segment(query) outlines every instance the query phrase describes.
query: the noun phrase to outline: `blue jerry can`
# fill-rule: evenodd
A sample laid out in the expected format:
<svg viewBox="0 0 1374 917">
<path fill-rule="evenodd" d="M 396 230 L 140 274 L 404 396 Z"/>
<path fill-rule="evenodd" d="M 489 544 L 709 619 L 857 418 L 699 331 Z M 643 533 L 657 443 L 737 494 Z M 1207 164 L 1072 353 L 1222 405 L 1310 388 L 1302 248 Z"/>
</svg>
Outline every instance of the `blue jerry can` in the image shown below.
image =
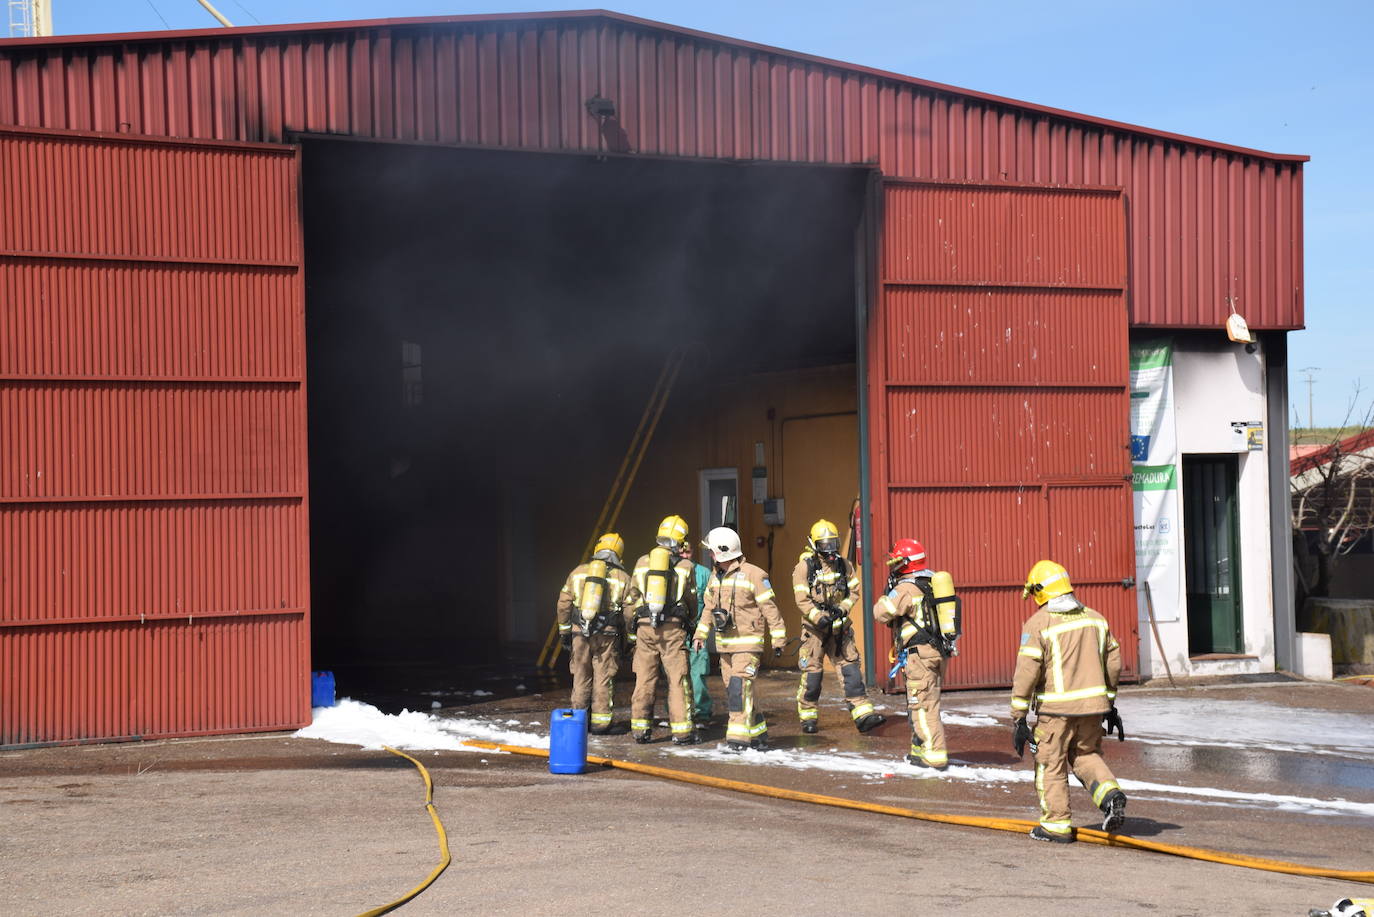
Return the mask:
<svg viewBox="0 0 1374 917">
<path fill-rule="evenodd" d="M 587 710 L 558 708 L 553 710 L 551 715 L 549 769 L 553 774 L 579 774 L 586 771 L 588 734 L 587 729 Z"/>
<path fill-rule="evenodd" d="M 316 708 L 321 707 L 332 707 L 336 704 L 335 691 L 335 677 L 331 671 L 314 671 L 312 677 L 311 706 Z"/>
</svg>

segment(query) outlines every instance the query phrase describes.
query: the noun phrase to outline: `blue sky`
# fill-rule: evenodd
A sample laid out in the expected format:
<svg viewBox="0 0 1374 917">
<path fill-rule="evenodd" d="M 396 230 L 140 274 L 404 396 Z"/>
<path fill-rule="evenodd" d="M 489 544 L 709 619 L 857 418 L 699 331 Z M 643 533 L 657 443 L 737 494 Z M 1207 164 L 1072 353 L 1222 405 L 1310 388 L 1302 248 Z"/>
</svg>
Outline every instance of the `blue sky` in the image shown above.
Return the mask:
<svg viewBox="0 0 1374 917">
<path fill-rule="evenodd" d="M 1374 186 L 1368 161 L 1374 154 L 1374 4 L 1368 0 L 1311 0 L 1299 14 L 1291 3 L 1226 0 L 1108 0 L 913 2 L 854 0 L 643 2 L 621 1 L 612 10 L 1088 114 L 1273 152 L 1310 154 L 1305 170 L 1306 300 L 1308 329 L 1290 337 L 1292 368 L 1315 367 L 1315 422 L 1321 426 L 1342 422 L 1357 379 L 1364 378 L 1363 408 L 1374 396 L 1370 307 L 1374 289 Z M 233 23 L 289 22 L 574 8 L 577 4 L 400 0 L 369 4 L 358 0 L 211 0 Z M 215 26 L 195 0 L 53 0 L 55 30 L 65 34 Z M 1293 372 L 1293 400 L 1307 424 L 1306 387 Z"/>
</svg>

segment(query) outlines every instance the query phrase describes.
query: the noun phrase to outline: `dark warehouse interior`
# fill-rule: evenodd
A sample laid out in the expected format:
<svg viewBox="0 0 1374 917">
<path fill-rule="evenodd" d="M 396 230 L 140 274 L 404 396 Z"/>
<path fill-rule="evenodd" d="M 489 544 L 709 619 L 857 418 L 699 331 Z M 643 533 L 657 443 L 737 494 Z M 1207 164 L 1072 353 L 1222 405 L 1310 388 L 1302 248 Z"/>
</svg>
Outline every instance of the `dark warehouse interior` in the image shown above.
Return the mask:
<svg viewBox="0 0 1374 917">
<path fill-rule="evenodd" d="M 864 216 L 872 176 L 868 169 L 516 152 L 305 138 L 302 155 L 308 384 L 313 668 L 414 667 L 440 671 L 493 662 L 502 650 L 502 576 L 530 571 L 552 610 L 559 583 L 576 559 L 655 381 L 669 354 L 685 346 L 689 355 L 674 398 L 700 397 L 723 379 L 855 360 L 856 232 Z M 539 510 L 535 520 L 510 520 L 511 495 Z"/>
</svg>

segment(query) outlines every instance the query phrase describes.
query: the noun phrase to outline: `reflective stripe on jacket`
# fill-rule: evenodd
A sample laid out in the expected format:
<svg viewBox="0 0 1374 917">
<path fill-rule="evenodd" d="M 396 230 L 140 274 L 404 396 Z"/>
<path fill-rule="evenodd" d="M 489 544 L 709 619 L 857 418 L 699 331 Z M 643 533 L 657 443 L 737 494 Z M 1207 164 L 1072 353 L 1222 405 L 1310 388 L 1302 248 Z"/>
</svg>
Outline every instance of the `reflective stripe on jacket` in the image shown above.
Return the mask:
<svg viewBox="0 0 1374 917">
<path fill-rule="evenodd" d="M 775 595 L 765 571 L 755 565 L 737 559 L 727 564 L 725 570 L 715 569 L 708 583 L 702 613 L 694 636 L 704 641 L 714 627 L 713 609 L 721 609 L 730 613 L 733 618 L 733 626 L 716 633 L 716 644 L 718 653 L 762 652 L 766 630 L 774 647 L 782 647 L 786 641 L 786 626 L 776 604 Z"/>
<path fill-rule="evenodd" d="M 1121 666 L 1120 648 L 1104 616 L 1085 606 L 1079 606 L 1076 610 L 1061 612 L 1039 611 L 1023 624 L 1013 684 L 1011 706 L 1013 717 L 1024 717 L 1032 707 L 1045 714 L 1071 716 L 1105 713 L 1114 702 Z"/>
</svg>

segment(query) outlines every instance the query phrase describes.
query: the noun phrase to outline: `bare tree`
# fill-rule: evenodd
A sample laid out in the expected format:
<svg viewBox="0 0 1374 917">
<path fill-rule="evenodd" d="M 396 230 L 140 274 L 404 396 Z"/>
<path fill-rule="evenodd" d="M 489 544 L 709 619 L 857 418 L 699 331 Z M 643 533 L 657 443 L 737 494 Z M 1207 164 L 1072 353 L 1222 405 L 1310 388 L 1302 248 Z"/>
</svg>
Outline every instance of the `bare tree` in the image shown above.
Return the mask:
<svg viewBox="0 0 1374 917">
<path fill-rule="evenodd" d="M 1327 443 L 1297 461 L 1295 472 L 1290 478 L 1295 571 L 1304 597 L 1326 597 L 1330 593 L 1332 573 L 1342 558 L 1351 552 L 1374 528 L 1374 430 L 1374 401 L 1359 415 L 1356 410 L 1363 389 L 1357 384 L 1342 425 Z M 1361 418 L 1359 423 L 1350 422 L 1357 416 Z"/>
</svg>

